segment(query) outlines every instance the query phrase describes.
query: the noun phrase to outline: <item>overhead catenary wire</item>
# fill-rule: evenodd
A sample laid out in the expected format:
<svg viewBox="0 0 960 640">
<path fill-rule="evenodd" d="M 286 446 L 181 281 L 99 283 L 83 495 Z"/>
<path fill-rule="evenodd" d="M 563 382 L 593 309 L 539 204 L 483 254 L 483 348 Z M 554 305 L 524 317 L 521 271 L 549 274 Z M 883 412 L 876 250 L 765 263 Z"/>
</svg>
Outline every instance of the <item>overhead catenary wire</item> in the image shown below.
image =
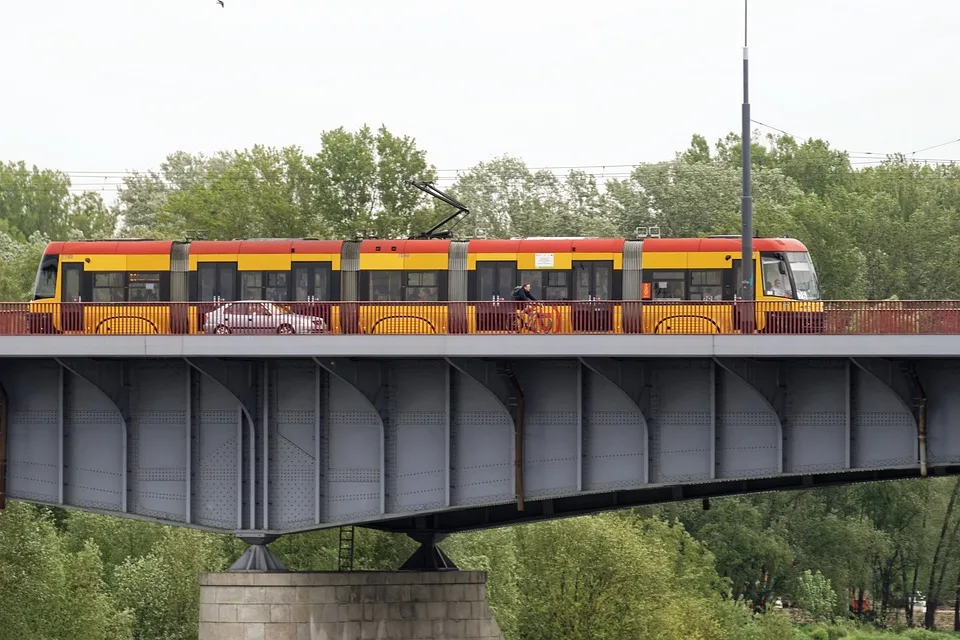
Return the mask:
<svg viewBox="0 0 960 640">
<path fill-rule="evenodd" d="M 168 188 L 177 188 L 177 184 L 166 176 L 162 170 L 149 169 L 145 170 L 76 170 L 56 171 L 70 180 L 68 191 L 72 194 L 79 192 L 118 192 L 129 187 L 127 179 L 144 178 L 159 178 L 159 183 Z M 675 174 L 680 175 L 684 170 L 698 171 L 698 167 L 685 167 L 674 160 L 631 163 L 620 162 L 596 164 L 527 166 L 526 170 L 532 174 L 553 173 L 558 178 L 571 172 L 583 173 L 600 183 L 604 183 L 608 180 L 622 180 L 630 178 L 638 168 L 662 166 L 667 167 Z M 954 164 L 960 162 L 959 158 L 917 158 L 916 154 L 954 144 L 960 141 L 960 137 L 909 152 L 835 151 L 845 155 L 849 166 L 856 168 L 866 168 L 872 165 L 880 165 L 898 157 L 920 165 L 931 165 Z M 488 166 L 500 158 L 493 158 L 468 168 L 447 168 L 433 169 L 434 182 L 447 186 L 455 184 L 465 176 L 477 171 L 481 165 Z M 212 171 L 206 175 L 199 174 L 196 181 L 208 190 L 219 190 L 216 186 L 210 185 L 208 181 L 227 182 L 233 180 L 244 183 L 250 183 L 249 176 L 234 176 Z M 797 140 L 802 139 L 781 127 L 776 126 L 751 118 L 752 123 Z M 14 189 L 0 185 L 0 193 Z M 37 187 L 37 191 L 44 191 L 46 187 Z"/>
<path fill-rule="evenodd" d="M 602 185 L 611 180 L 625 180 L 630 178 L 640 169 L 661 167 L 675 175 L 682 175 L 686 172 L 697 172 L 703 175 L 701 168 L 697 164 L 685 165 L 674 160 L 631 163 L 616 162 L 610 163 L 531 166 L 524 167 L 532 175 L 547 173 L 560 180 L 572 172 L 582 173 Z M 149 169 L 144 171 L 134 170 L 71 170 L 55 172 L 67 177 L 70 183 L 66 189 L 72 195 L 87 192 L 106 194 L 117 193 L 131 187 L 128 181 L 138 178 L 154 179 L 163 188 L 174 190 L 178 188 L 177 182 L 166 176 L 162 170 Z M 865 151 L 837 152 L 842 154 L 851 168 L 858 169 L 881 165 L 900 158 L 911 163 L 924 166 L 937 165 L 952 165 L 960 162 L 959 158 L 916 157 L 916 153 L 946 146 L 960 141 L 955 139 L 908 153 L 885 153 Z M 231 181 L 247 184 L 252 182 L 250 176 L 237 176 L 212 171 L 195 176 L 196 183 L 206 189 L 214 192 L 232 188 Z M 494 158 L 468 168 L 447 168 L 433 169 L 435 184 L 449 187 L 475 172 L 483 166 L 489 166 L 501 158 Z M 45 191 L 49 189 L 45 186 L 18 188 L 10 186 L 0 185 L 0 193 L 12 191 Z M 756 120 L 750 121 L 787 136 L 796 137 L 784 129 Z M 807 159 L 807 165 L 835 166 L 834 160 L 814 161 Z"/>
</svg>

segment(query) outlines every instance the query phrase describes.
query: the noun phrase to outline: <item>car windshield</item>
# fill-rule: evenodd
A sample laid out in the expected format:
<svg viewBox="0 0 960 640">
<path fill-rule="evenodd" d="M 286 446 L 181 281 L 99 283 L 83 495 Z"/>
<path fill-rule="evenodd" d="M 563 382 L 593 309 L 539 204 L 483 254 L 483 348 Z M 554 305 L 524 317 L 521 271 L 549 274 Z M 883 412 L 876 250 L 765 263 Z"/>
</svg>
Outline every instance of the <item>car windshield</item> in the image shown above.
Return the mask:
<svg viewBox="0 0 960 640">
<path fill-rule="evenodd" d="M 786 252 L 786 255 L 794 281 L 796 285 L 796 298 L 800 300 L 820 300 L 819 284 L 815 270 L 808 252 Z"/>
</svg>

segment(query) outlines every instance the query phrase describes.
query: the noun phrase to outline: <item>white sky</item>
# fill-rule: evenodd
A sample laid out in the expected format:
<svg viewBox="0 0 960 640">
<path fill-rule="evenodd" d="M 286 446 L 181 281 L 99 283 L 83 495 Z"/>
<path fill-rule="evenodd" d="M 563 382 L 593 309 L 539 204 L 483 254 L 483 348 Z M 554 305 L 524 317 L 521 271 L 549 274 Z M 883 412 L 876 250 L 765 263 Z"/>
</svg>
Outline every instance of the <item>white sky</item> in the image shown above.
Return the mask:
<svg viewBox="0 0 960 640">
<path fill-rule="evenodd" d="M 67 171 L 121 171 L 154 167 L 174 149 L 209 153 L 261 143 L 274 146 L 296 144 L 315 153 L 323 129 L 385 123 L 394 133 L 414 136 L 438 169 L 462 169 L 506 152 L 523 158 L 531 166 L 612 165 L 666 159 L 685 147 L 694 131 L 714 139 L 740 127 L 742 0 L 486 0 L 477 3 L 452 0 L 225 0 L 225 9 L 211 0 L 7 0 L 0 2 L 0 160 L 18 160 Z M 837 147 L 858 151 L 909 151 L 959 138 L 960 3 L 953 0 L 751 0 L 751 98 L 754 118 L 798 135 L 824 137 Z M 960 143 L 920 154 L 925 157 L 960 158 Z"/>
</svg>

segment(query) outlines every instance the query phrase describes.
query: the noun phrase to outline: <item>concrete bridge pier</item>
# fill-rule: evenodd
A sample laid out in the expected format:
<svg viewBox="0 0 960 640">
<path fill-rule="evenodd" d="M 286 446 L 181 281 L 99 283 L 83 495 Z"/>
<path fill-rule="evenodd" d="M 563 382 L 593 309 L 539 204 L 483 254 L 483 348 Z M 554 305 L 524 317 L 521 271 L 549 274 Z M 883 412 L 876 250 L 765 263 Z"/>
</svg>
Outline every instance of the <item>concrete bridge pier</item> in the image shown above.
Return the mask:
<svg viewBox="0 0 960 640">
<path fill-rule="evenodd" d="M 486 599 L 485 587 L 487 574 L 481 571 L 460 571 L 436 544 L 445 536 L 435 534 L 411 535 L 422 544 L 398 572 L 290 572 L 267 546 L 280 536 L 246 535 L 240 537 L 250 546 L 227 572 L 201 574 L 199 640 L 441 640 L 468 638 L 474 640 L 502 640 L 503 636 Z"/>
<path fill-rule="evenodd" d="M 502 640 L 503 636 L 487 601 L 485 592 L 486 572 L 472 571 L 325 572 L 233 572 L 201 574 L 199 640 L 442 640 L 468 638 L 475 640 Z"/>
</svg>

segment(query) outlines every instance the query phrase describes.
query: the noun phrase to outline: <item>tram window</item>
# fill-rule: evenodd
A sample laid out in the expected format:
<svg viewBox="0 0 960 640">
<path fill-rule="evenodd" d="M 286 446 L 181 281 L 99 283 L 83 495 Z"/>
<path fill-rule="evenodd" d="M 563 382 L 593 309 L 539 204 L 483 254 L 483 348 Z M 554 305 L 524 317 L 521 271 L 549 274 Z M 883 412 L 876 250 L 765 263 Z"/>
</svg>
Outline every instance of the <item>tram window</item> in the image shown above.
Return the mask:
<svg viewBox="0 0 960 640">
<path fill-rule="evenodd" d="M 797 293 L 797 299 L 804 300 L 820 300 L 819 286 L 816 273 L 808 252 L 786 252 L 785 254 L 791 270 L 796 287 Z"/>
<path fill-rule="evenodd" d="M 262 272 L 241 272 L 241 300 L 256 300 L 261 299 L 262 293 Z"/>
<path fill-rule="evenodd" d="M 59 256 L 55 255 L 44 255 L 39 268 L 37 272 L 34 287 L 34 299 L 52 298 L 56 296 L 57 290 L 57 269 Z"/>
<path fill-rule="evenodd" d="M 595 286 L 594 295 L 600 300 L 611 300 L 611 294 L 612 268 L 605 265 L 597 265 L 594 270 L 595 276 Z"/>
<path fill-rule="evenodd" d="M 406 272 L 405 299 L 408 301 L 439 301 L 439 296 L 438 276 L 437 272 Z"/>
<path fill-rule="evenodd" d="M 160 273 L 138 273 L 128 273 L 128 300 L 132 302 L 153 302 L 160 301 Z"/>
<path fill-rule="evenodd" d="M 478 265 L 476 270 L 478 281 L 478 295 L 480 300 L 491 300 L 494 295 L 499 293 L 496 278 L 496 271 L 494 266 Z"/>
<path fill-rule="evenodd" d="M 114 302 L 123 302 L 125 298 L 125 274 L 121 272 L 102 272 L 93 274 L 93 301 L 105 303 Z"/>
<path fill-rule="evenodd" d="M 682 300 L 686 298 L 685 291 L 685 273 L 681 271 L 652 272 L 652 279 L 653 299 L 658 300 Z"/>
<path fill-rule="evenodd" d="M 762 270 L 764 281 L 764 291 L 766 295 L 771 296 L 792 298 L 793 296 L 789 278 L 785 273 L 781 273 L 781 270 L 786 272 L 783 263 L 779 260 L 772 258 L 762 258 Z"/>
<path fill-rule="evenodd" d="M 544 299 L 543 293 L 542 278 L 544 272 L 540 271 L 519 271 L 519 286 L 528 283 L 531 285 L 531 292 L 539 299 Z"/>
<path fill-rule="evenodd" d="M 547 300 L 567 300 L 569 297 L 569 273 L 565 271 L 545 271 L 544 294 L 543 298 Z"/>
<path fill-rule="evenodd" d="M 494 296 L 509 299 L 512 290 L 516 285 L 517 273 L 515 263 L 507 262 L 478 262 L 476 267 L 478 300 L 485 301 L 493 300 Z"/>
<path fill-rule="evenodd" d="M 543 271 L 520 271 L 520 284 L 530 283 L 535 296 L 544 300 L 567 300 L 569 296 L 569 272 L 557 270 Z"/>
<path fill-rule="evenodd" d="M 600 300 L 609 300 L 611 295 L 612 265 L 606 261 L 574 261 L 573 266 L 573 300 L 586 300 L 594 297 Z"/>
<path fill-rule="evenodd" d="M 398 271 L 372 271 L 370 274 L 370 291 L 369 300 L 377 302 L 399 301 L 403 300 L 402 291 L 402 273 Z"/>
<path fill-rule="evenodd" d="M 719 270 L 692 270 L 691 273 L 689 298 L 692 300 L 721 300 L 723 291 L 722 282 L 722 272 Z"/>
<path fill-rule="evenodd" d="M 289 285 L 289 273 L 284 271 L 266 272 L 266 282 L 265 291 L 263 299 L 274 301 L 285 301 L 288 299 Z"/>
<path fill-rule="evenodd" d="M 215 298 L 216 276 L 216 267 L 213 265 L 201 265 L 198 267 L 199 281 L 199 299 L 203 301 L 211 301 Z"/>
</svg>

